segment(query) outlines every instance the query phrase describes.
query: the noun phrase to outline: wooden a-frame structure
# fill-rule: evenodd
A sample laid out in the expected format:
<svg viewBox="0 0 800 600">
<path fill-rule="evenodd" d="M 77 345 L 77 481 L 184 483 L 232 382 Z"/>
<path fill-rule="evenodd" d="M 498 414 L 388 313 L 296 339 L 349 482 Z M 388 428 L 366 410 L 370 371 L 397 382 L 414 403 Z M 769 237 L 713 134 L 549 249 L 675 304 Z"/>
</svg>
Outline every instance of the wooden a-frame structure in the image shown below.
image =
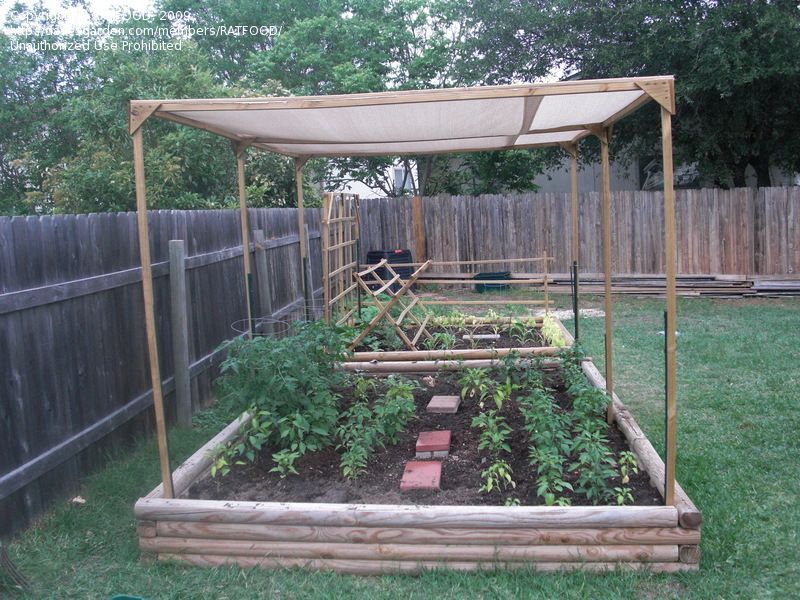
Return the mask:
<svg viewBox="0 0 800 600">
<path fill-rule="evenodd" d="M 237 166 L 242 235 L 245 298 L 249 314 L 250 245 L 245 183 L 244 154 L 249 148 L 273 151 L 294 158 L 301 262 L 304 274 L 308 253 L 305 243 L 302 178 L 303 165 L 312 157 L 424 154 L 561 146 L 571 157 L 572 259 L 579 264 L 577 164 L 578 142 L 594 134 L 601 143 L 602 190 L 602 229 L 605 302 L 605 367 L 606 391 L 613 397 L 613 348 L 611 282 L 612 259 L 609 145 L 614 123 L 652 100 L 660 104 L 664 193 L 664 238 L 666 273 L 666 436 L 665 503 L 676 504 L 675 466 L 676 462 L 676 233 L 673 180 L 671 119 L 675 112 L 674 77 L 660 76 L 531 84 L 304 97 L 131 100 L 129 107 L 129 130 L 133 140 L 135 181 L 146 327 L 162 480 L 165 497 L 174 496 L 169 463 L 155 322 L 153 288 L 148 231 L 142 126 L 152 115 L 211 132 L 231 140 Z"/>
</svg>

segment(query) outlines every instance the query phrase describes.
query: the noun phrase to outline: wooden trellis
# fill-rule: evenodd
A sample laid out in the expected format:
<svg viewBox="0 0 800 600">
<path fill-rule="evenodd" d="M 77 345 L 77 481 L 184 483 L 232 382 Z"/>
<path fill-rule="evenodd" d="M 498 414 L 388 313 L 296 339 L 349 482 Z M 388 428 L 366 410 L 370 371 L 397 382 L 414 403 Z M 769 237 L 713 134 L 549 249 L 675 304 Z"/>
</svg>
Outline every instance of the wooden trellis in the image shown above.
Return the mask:
<svg viewBox="0 0 800 600">
<path fill-rule="evenodd" d="M 362 287 L 368 300 L 377 308 L 378 312 L 363 330 L 348 346 L 348 350 L 353 350 L 377 325 L 380 321 L 385 320 L 390 323 L 409 350 L 413 351 L 417 350 L 416 345 L 422 336 L 431 337 L 425 328 L 431 315 L 426 315 L 422 322 L 413 314 L 412 310 L 416 305 L 422 306 L 420 299 L 413 291 L 413 285 L 421 274 L 425 272 L 432 263 L 428 261 L 420 265 L 406 280 L 402 280 L 385 258 L 361 272 L 355 274 L 356 283 Z M 407 317 L 418 329 L 412 339 L 409 339 L 402 327 L 403 320 Z M 386 270 L 388 281 L 383 280 L 378 274 L 380 269 Z M 396 320 L 392 315 L 391 310 L 396 307 L 401 308 L 400 312 Z M 390 300 L 385 304 L 380 299 L 381 293 L 390 296 Z M 372 287 L 368 281 L 374 283 L 378 287 Z"/>
<path fill-rule="evenodd" d="M 359 260 L 359 198 L 357 194 L 339 193 L 325 193 L 323 200 L 322 239 L 324 315 L 326 322 L 334 321 L 339 324 L 347 321 L 357 309 L 358 285 L 354 277 L 358 270 Z"/>
</svg>

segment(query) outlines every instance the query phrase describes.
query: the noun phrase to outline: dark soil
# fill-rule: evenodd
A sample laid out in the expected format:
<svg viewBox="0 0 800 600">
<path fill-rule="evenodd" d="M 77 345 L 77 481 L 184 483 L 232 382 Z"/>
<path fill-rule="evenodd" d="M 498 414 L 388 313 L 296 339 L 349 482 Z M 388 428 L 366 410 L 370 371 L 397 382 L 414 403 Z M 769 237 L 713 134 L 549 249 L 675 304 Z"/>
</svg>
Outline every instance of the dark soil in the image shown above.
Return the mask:
<svg viewBox="0 0 800 600">
<path fill-rule="evenodd" d="M 521 342 L 519 338 L 510 336 L 507 331 L 496 329 L 489 325 L 462 328 L 435 326 L 430 325 L 425 328 L 430 334 L 443 333 L 452 333 L 455 337 L 455 345 L 448 349 L 477 349 L 539 347 L 544 346 L 544 340 L 539 330 L 531 338 Z M 369 345 L 364 343 L 355 348 L 356 351 L 397 350 L 406 350 L 406 348 L 394 329 L 383 329 L 372 332 L 365 341 L 378 340 L 378 348 L 374 343 Z M 499 333 L 500 339 L 463 340 L 463 335 L 481 335 Z M 438 344 L 433 348 L 426 347 L 424 336 L 416 345 L 421 350 L 436 350 L 445 349 Z M 413 339 L 418 329 L 414 327 L 404 327 L 404 332 L 409 339 Z M 387 339 L 388 335 L 392 335 L 391 339 Z"/>
<path fill-rule="evenodd" d="M 296 465 L 300 475 L 291 475 L 283 479 L 272 472 L 271 450 L 266 449 L 252 465 L 235 468 L 228 476 L 205 479 L 194 485 L 188 494 L 193 498 L 221 500 L 350 503 L 459 505 L 503 505 L 508 497 L 518 498 L 522 505 L 536 505 L 544 503 L 536 494 L 536 475 L 528 463 L 528 444 L 523 429 L 523 419 L 514 400 L 508 401 L 501 412 L 514 432 L 511 437 L 512 454 L 506 457 L 513 471 L 516 488 L 487 494 L 479 491 L 482 481 L 479 473 L 491 462 L 487 455 L 477 450 L 479 431 L 470 427 L 472 419 L 480 413 L 476 401 L 463 402 L 457 414 L 429 414 L 424 411 L 432 395 L 456 395 L 460 392 L 454 373 L 430 376 L 411 376 L 421 385 L 415 393 L 417 416 L 400 436 L 397 445 L 376 450 L 369 463 L 367 473 L 355 481 L 346 480 L 340 473 L 338 453 L 332 448 L 302 457 Z M 401 492 L 399 486 L 406 461 L 415 459 L 415 442 L 420 431 L 450 429 L 452 436 L 450 455 L 443 461 L 441 490 Z M 659 494 L 650 484 L 648 475 L 641 471 L 628 482 L 636 505 L 658 505 L 664 503 Z M 630 449 L 623 435 L 615 425 L 608 428 L 607 435 L 615 455 Z M 560 406 L 568 408 L 570 401 L 557 374 L 548 375 L 548 386 L 556 390 L 556 399 Z M 566 492 L 573 505 L 591 505 L 589 501 L 581 495 Z M 339 390 L 345 405 L 352 401 L 349 390 Z M 577 471 L 567 474 L 567 480 L 574 483 L 577 478 Z M 614 486 L 622 485 L 618 480 L 613 482 Z"/>
</svg>

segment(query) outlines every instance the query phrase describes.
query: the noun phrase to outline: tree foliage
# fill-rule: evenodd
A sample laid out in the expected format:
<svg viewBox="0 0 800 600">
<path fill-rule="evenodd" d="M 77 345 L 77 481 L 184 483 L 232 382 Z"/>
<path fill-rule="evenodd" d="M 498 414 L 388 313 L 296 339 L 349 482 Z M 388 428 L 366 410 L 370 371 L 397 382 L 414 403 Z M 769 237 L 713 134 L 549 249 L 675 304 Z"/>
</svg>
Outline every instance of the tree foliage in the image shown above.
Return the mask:
<svg viewBox="0 0 800 600">
<path fill-rule="evenodd" d="M 174 51 L 18 49 L 14 32 L 0 33 L 0 86 L 0 213 L 130 210 L 134 205 L 131 147 L 125 123 L 129 98 L 164 97 L 206 97 L 343 93 L 507 83 L 568 76 L 582 78 L 675 74 L 677 83 L 678 116 L 673 120 L 676 162 L 696 165 L 707 180 L 722 185 L 744 185 L 746 168 L 754 168 L 760 186 L 769 184 L 769 166 L 800 172 L 800 123 L 796 100 L 800 90 L 800 10 L 790 1 L 744 2 L 713 0 L 527 0 L 305 0 L 264 3 L 253 0 L 161 0 L 158 7 L 191 13 L 181 24 L 275 27 L 278 35 L 194 36 Z M 316 159 L 306 166 L 308 201 L 318 200 L 319 182 L 331 187 L 358 180 L 385 194 L 398 194 L 389 171 L 397 164 L 416 174 L 409 186 L 417 194 L 502 192 L 532 189 L 534 177 L 556 161 L 558 153 L 517 151 L 457 155 Z M 152 207 L 195 208 L 224 206 L 236 202 L 235 163 L 228 142 L 216 136 L 154 119 L 146 127 L 148 194 Z M 296 204 L 292 160 L 251 151 L 247 158 L 249 197 L 254 206 L 291 206 Z M 644 158 L 660 156 L 656 106 L 649 105 L 615 127 L 613 149 Z M 10 10 L 7 27 L 32 19 L 38 26 L 56 27 L 59 20 L 40 5 L 17 4 Z M 582 144 L 582 157 L 594 158 L 592 141 Z M 69 35 L 45 35 L 37 39 L 71 41 Z"/>
<path fill-rule="evenodd" d="M 492 39 L 478 39 L 479 50 L 503 68 L 494 76 L 501 81 L 527 77 L 531 59 L 518 49 L 540 45 L 550 61 L 568 75 L 586 78 L 673 74 L 676 78 L 677 115 L 674 121 L 675 152 L 678 163 L 695 164 L 706 178 L 721 184 L 745 185 L 745 170 L 749 164 L 757 173 L 758 185 L 769 185 L 769 165 L 775 165 L 794 172 L 800 170 L 800 127 L 796 99 L 800 90 L 800 12 L 795 1 L 748 2 L 717 0 L 603 0 L 543 0 L 523 3 L 502 0 L 494 10 L 504 16 L 493 25 L 497 38 L 507 41 L 499 45 Z M 640 155 L 660 156 L 657 110 L 652 106 L 622 121 L 615 131 L 615 145 Z"/>
</svg>

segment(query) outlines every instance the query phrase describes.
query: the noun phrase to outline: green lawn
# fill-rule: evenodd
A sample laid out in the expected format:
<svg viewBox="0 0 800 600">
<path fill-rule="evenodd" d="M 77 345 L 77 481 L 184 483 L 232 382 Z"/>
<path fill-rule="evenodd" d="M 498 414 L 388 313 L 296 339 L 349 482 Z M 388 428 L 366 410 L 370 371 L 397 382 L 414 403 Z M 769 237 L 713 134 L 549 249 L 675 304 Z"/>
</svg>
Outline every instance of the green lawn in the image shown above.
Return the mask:
<svg viewBox="0 0 800 600">
<path fill-rule="evenodd" d="M 539 574 L 528 572 L 469 574 L 434 572 L 417 577 L 395 576 L 368 578 L 291 571 L 271 572 L 234 569 L 203 570 L 163 564 L 140 564 L 132 511 L 134 501 L 159 482 L 155 443 L 149 440 L 87 481 L 81 493 L 87 502 L 82 506 L 64 505 L 18 538 L 10 547 L 11 556 L 36 585 L 32 597 L 71 598 L 108 598 L 121 592 L 153 598 L 378 598 L 494 598 L 498 597 L 551 598 L 787 598 L 800 594 L 800 490 L 798 460 L 800 385 L 800 300 L 733 300 L 682 299 L 679 304 L 679 378 L 678 479 L 704 515 L 701 572 L 669 575 L 620 573 L 604 574 Z M 615 349 L 617 390 L 660 452 L 663 448 L 663 354 L 662 319 L 663 301 L 622 298 L 615 302 Z M 220 419 L 211 411 L 197 417 L 194 431 L 171 433 L 172 455 L 181 460 L 207 440 L 220 426 Z M 582 320 L 583 343 L 602 371 L 602 318 Z M 0 596 L 16 592 L 0 586 Z M 583 307 L 600 306 L 598 302 L 585 302 Z M 564 295 L 557 302 L 566 307 Z"/>
</svg>

